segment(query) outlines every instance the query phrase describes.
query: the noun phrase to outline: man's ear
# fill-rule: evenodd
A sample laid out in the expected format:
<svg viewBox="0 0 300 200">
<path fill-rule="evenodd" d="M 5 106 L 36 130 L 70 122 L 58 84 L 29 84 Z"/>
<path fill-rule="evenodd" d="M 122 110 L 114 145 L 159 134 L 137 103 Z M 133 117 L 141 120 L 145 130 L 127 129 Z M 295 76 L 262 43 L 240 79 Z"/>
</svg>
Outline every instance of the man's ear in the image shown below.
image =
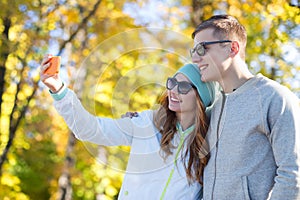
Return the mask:
<svg viewBox="0 0 300 200">
<path fill-rule="evenodd" d="M 239 45 L 239 43 L 237 41 L 233 41 L 231 44 L 230 52 L 230 56 L 234 56 L 239 53 L 239 48 L 240 50 Z"/>
</svg>

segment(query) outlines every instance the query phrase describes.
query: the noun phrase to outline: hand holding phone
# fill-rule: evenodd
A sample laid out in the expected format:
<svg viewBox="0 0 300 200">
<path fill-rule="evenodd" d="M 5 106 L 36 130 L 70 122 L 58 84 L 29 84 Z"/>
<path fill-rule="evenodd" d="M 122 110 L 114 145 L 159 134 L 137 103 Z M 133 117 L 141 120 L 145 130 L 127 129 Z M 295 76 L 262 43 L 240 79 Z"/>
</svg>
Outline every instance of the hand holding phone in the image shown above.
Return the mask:
<svg viewBox="0 0 300 200">
<path fill-rule="evenodd" d="M 43 59 L 40 69 L 40 78 L 43 83 L 54 93 L 55 93 L 61 89 L 63 85 L 63 83 L 58 74 L 60 69 L 61 57 L 59 56 L 53 56 L 50 54 L 46 54 Z"/>
<path fill-rule="evenodd" d="M 61 57 L 59 56 L 52 56 L 49 60 L 50 65 L 44 72 L 44 74 L 49 75 L 54 75 L 59 73 L 60 65 L 61 61 Z"/>
</svg>

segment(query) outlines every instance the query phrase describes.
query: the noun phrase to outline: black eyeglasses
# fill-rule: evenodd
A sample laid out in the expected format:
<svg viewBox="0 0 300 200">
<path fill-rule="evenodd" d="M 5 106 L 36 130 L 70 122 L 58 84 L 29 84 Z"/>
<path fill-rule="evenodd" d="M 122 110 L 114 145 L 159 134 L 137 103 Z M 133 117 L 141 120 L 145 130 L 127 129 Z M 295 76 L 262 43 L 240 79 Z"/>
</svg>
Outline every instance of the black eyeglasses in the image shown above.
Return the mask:
<svg viewBox="0 0 300 200">
<path fill-rule="evenodd" d="M 178 85 L 177 89 L 179 94 L 187 94 L 192 88 L 196 88 L 195 87 L 192 83 L 186 81 L 182 81 L 178 82 L 175 77 L 169 77 L 167 80 L 166 84 L 166 88 L 169 90 L 171 90 L 177 85 Z"/>
<path fill-rule="evenodd" d="M 190 49 L 190 54 L 192 58 L 192 56 L 195 52 L 199 55 L 197 56 L 204 56 L 206 52 L 206 46 L 208 45 L 220 43 L 228 43 L 233 41 L 230 40 L 221 40 L 217 41 L 203 42 L 197 44 L 194 48 Z"/>
</svg>

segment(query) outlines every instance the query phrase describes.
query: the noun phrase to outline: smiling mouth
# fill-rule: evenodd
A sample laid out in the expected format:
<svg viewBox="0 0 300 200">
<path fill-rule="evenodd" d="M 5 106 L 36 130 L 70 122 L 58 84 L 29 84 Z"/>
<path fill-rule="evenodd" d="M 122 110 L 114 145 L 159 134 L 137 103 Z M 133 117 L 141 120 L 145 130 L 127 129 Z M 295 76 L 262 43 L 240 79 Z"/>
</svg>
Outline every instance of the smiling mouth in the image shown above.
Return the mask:
<svg viewBox="0 0 300 200">
<path fill-rule="evenodd" d="M 176 102 L 180 102 L 180 100 L 172 97 L 171 98 L 170 97 L 171 101 Z"/>
<path fill-rule="evenodd" d="M 203 66 L 199 66 L 199 70 L 201 71 L 206 69 L 208 66 L 209 65 L 201 65 Z"/>
</svg>

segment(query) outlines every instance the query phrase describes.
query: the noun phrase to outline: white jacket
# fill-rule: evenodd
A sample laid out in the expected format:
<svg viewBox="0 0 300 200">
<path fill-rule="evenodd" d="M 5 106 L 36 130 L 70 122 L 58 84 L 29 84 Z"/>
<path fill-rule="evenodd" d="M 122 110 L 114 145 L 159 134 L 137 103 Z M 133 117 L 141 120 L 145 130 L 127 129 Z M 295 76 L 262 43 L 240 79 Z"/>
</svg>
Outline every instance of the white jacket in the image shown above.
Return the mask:
<svg viewBox="0 0 300 200">
<path fill-rule="evenodd" d="M 153 123 L 153 111 L 148 110 L 140 113 L 138 117 L 132 118 L 113 119 L 93 116 L 85 110 L 73 91 L 68 89 L 66 95 L 60 100 L 54 102 L 55 107 L 59 113 L 65 120 L 69 127 L 73 132 L 76 138 L 82 141 L 88 141 L 99 145 L 112 146 L 122 145 L 131 146 L 130 155 L 121 190 L 118 199 L 146 199 L 153 200 L 160 199 L 171 173 L 174 168 L 174 172 L 168 185 L 163 198 L 167 200 L 182 199 L 186 200 L 199 198 L 201 186 L 197 182 L 189 185 L 186 176 L 182 159 L 178 159 L 176 167 L 174 161 L 176 150 L 165 162 L 160 155 L 160 145 L 158 137 L 159 133 Z M 179 134 L 176 134 L 173 143 L 178 146 L 180 139 Z"/>
</svg>

